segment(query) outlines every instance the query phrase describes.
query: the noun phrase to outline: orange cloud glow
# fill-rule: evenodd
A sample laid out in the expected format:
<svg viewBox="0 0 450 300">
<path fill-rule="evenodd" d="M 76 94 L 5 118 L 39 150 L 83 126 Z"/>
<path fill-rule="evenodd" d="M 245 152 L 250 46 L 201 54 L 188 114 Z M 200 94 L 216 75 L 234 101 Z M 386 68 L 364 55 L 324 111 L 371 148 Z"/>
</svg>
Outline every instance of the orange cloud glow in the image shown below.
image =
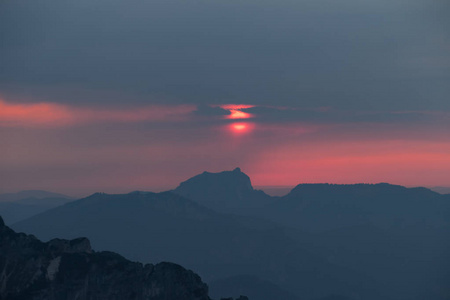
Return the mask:
<svg viewBox="0 0 450 300">
<path fill-rule="evenodd" d="M 73 117 L 71 113 L 67 107 L 61 105 L 48 103 L 26 104 L 13 104 L 0 100 L 0 125 L 8 125 L 12 126 L 19 125 L 37 125 L 60 124 L 71 122 Z"/>
<path fill-rule="evenodd" d="M 228 104 L 226 105 L 222 105 L 220 106 L 222 109 L 229 110 L 231 114 L 226 116 L 227 119 L 246 119 L 255 117 L 252 114 L 248 113 L 242 111 L 242 109 L 251 108 L 255 106 L 253 105 L 245 105 L 241 104 L 241 105 L 232 104 Z"/>
<path fill-rule="evenodd" d="M 37 103 L 16 104 L 0 100 L 0 126 L 13 127 L 23 127 L 34 126 L 53 127 L 73 125 L 98 122 L 126 122 L 149 121 L 174 121 L 186 118 L 188 114 L 194 111 L 196 107 L 192 105 L 166 106 L 162 105 L 154 105 L 128 109 L 105 109 L 97 107 L 93 108 L 83 107 L 76 107 L 47 102 Z"/>
<path fill-rule="evenodd" d="M 226 118 L 233 119 L 244 119 L 251 118 L 252 116 L 251 114 L 238 110 L 230 110 L 231 114 Z"/>
</svg>

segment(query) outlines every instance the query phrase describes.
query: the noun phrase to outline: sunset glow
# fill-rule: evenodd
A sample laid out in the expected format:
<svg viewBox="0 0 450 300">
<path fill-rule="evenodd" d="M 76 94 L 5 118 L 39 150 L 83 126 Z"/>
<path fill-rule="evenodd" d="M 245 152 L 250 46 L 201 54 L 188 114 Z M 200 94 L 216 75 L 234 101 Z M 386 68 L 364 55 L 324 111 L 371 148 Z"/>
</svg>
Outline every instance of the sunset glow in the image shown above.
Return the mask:
<svg viewBox="0 0 450 300">
<path fill-rule="evenodd" d="M 237 134 L 243 134 L 251 132 L 254 127 L 254 124 L 250 123 L 233 123 L 229 125 L 230 130 L 234 133 Z"/>
<path fill-rule="evenodd" d="M 87 144 L 91 147 L 90 155 L 77 157 L 76 161 L 86 161 L 87 165 L 102 164 L 114 169 L 114 163 L 118 157 L 130 164 L 129 168 L 146 162 L 151 166 L 163 158 L 183 164 L 182 158 L 188 157 L 191 164 L 176 180 L 182 180 L 194 170 L 198 172 L 209 169 L 219 171 L 239 166 L 249 174 L 256 185 L 295 185 L 302 182 L 331 182 L 335 183 L 376 182 L 386 181 L 406 185 L 447 185 L 450 166 L 450 142 L 443 131 L 429 129 L 423 126 L 403 127 L 398 125 L 361 123 L 356 127 L 342 123 L 328 124 L 317 122 L 291 122 L 281 123 L 268 120 L 269 113 L 251 122 L 248 115 L 255 117 L 242 111 L 247 105 L 223 105 L 232 113 L 224 120 L 222 115 L 203 116 L 197 120 L 192 112 L 197 110 L 196 105 L 138 105 L 127 107 L 78 106 L 48 102 L 18 103 L 0 100 L 0 129 L 13 131 L 25 128 L 30 131 L 27 135 L 21 131 L 2 153 L 1 167 L 13 174 L 13 169 L 38 162 L 44 166 L 71 165 L 74 155 L 80 155 L 84 152 L 71 146 L 61 151 L 61 143 L 74 144 L 66 140 L 69 136 L 82 145 Z M 108 134 L 104 134 L 104 124 L 113 124 L 122 130 L 115 133 L 115 140 L 120 146 L 113 150 Z M 171 168 L 159 172 L 167 172 L 167 176 L 156 179 L 145 173 L 139 175 L 159 186 L 167 186 Z M 87 176 L 77 164 L 70 167 L 82 177 L 100 183 L 94 175 Z M 38 188 L 44 177 L 36 178 L 30 176 L 28 188 Z M 216 161 L 213 166 L 196 167 L 203 163 L 205 155 Z M 23 173 L 17 173 L 19 177 L 12 176 L 8 185 L 21 184 Z M 59 181 L 49 173 L 46 178 L 51 182 Z M 109 178 L 105 185 L 115 180 L 102 173 L 101 177 Z M 145 188 L 145 182 L 141 182 L 135 189 Z M 84 123 L 91 127 L 89 131 L 83 130 Z M 208 120 L 212 126 L 205 126 L 204 120 Z M 105 154 L 104 142 L 107 146 L 109 155 Z M 27 150 L 34 148 L 32 154 Z M 216 128 L 221 129 L 218 135 Z"/>
<path fill-rule="evenodd" d="M 245 119 L 252 118 L 255 116 L 251 114 L 243 111 L 241 110 L 254 107 L 253 105 L 244 105 L 229 104 L 220 106 L 223 109 L 228 110 L 230 111 L 230 115 L 228 115 L 224 118 L 231 119 Z"/>
<path fill-rule="evenodd" d="M 0 126 L 13 127 L 28 127 L 32 126 L 45 127 L 53 127 L 70 126 L 89 123 L 108 122 L 128 122 L 151 121 L 175 121 L 185 119 L 196 107 L 192 105 L 174 105 L 170 106 L 160 105 L 152 105 L 135 108 L 121 109 L 116 109 L 97 107 L 79 107 L 48 102 L 15 104 L 0 99 Z"/>
<path fill-rule="evenodd" d="M 237 131 L 242 131 L 246 129 L 248 127 L 244 124 L 234 124 L 233 127 L 234 130 Z"/>
<path fill-rule="evenodd" d="M 251 118 L 252 116 L 251 114 L 238 110 L 230 110 L 231 114 L 226 118 L 233 119 L 244 119 Z"/>
</svg>

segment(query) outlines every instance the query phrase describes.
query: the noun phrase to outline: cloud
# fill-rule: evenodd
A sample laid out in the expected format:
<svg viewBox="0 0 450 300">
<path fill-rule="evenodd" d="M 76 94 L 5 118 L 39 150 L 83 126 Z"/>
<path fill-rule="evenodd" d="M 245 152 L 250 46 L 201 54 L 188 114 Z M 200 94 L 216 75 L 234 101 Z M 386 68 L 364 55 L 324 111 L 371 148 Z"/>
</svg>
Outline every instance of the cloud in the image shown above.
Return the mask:
<svg viewBox="0 0 450 300">
<path fill-rule="evenodd" d="M 256 118 L 258 122 L 265 123 L 276 123 L 280 124 L 291 123 L 322 124 L 355 124 L 359 123 L 388 124 L 416 124 L 420 123 L 425 124 L 440 124 L 442 125 L 450 123 L 450 113 L 445 111 L 408 111 L 404 110 L 382 111 L 373 111 L 336 109 L 328 107 L 310 108 L 287 107 L 261 106 L 255 106 L 242 109 L 242 111 L 251 114 Z"/>
<path fill-rule="evenodd" d="M 247 119 L 255 117 L 251 114 L 244 111 L 244 109 L 255 107 L 255 105 L 237 104 L 228 104 L 224 105 L 220 105 L 221 108 L 229 111 L 231 113 L 225 117 L 228 119 Z"/>
<path fill-rule="evenodd" d="M 7 102 L 0 99 L 0 126 L 9 127 L 55 127 L 79 125 L 106 122 L 120 122 L 124 123 L 137 122 L 153 122 L 178 121 L 187 119 L 192 112 L 196 110 L 194 105 L 149 105 L 140 107 L 123 109 L 117 108 L 93 107 L 78 107 L 47 102 L 35 103 L 24 103 L 20 104 Z"/>
<path fill-rule="evenodd" d="M 20 1 L 2 1 L 0 35 L 4 42 L 0 44 L 0 91 L 12 97 L 26 94 L 35 95 L 40 89 L 42 98 L 54 103 L 91 104 L 123 103 L 124 99 L 135 104 L 176 104 L 185 103 L 206 104 L 247 103 L 255 105 L 281 105 L 307 107 L 318 106 L 330 106 L 350 110 L 422 110 L 427 109 L 450 110 L 448 61 L 450 56 L 447 42 L 435 42 L 442 37 L 448 37 L 448 1 L 440 0 L 359 1 L 355 0 L 333 1 L 292 0 L 270 1 L 200 1 L 194 5 L 189 1 L 176 0 L 164 1 L 142 1 L 133 5 L 118 1 L 71 1 L 25 0 L 26 6 Z M 97 91 L 109 90 L 114 97 L 98 97 Z"/>
<path fill-rule="evenodd" d="M 209 117 L 220 116 L 226 116 L 230 115 L 230 111 L 219 106 L 214 106 L 203 104 L 201 104 L 197 106 L 197 108 L 194 113 L 199 116 L 205 116 Z"/>
</svg>

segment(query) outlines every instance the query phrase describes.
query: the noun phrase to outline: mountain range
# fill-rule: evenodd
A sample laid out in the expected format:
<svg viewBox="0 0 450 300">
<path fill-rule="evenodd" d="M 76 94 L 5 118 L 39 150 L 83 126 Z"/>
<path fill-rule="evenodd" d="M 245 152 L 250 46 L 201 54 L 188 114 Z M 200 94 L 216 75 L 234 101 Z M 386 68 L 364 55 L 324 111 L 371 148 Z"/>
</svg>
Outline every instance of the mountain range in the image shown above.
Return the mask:
<svg viewBox="0 0 450 300">
<path fill-rule="evenodd" d="M 408 300 L 425 299 L 448 300 L 450 296 L 450 245 L 449 240 L 450 198 L 423 188 L 408 188 L 387 184 L 332 185 L 328 184 L 300 184 L 285 196 L 273 197 L 253 188 L 249 177 L 238 169 L 217 173 L 205 172 L 185 181 L 172 191 L 160 193 L 136 192 L 120 195 L 97 194 L 54 208 L 12 225 L 14 229 L 34 234 L 41 239 L 89 237 L 95 249 L 115 251 L 130 259 L 146 262 L 173 261 L 198 272 L 211 286 L 211 294 L 235 296 L 241 290 L 260 298 L 254 300 L 274 300 L 272 291 L 291 299 L 317 299 L 325 297 L 352 299 L 403 299 Z M 262 286 L 268 287 L 263 293 Z"/>
<path fill-rule="evenodd" d="M 371 293 L 378 288 L 375 283 L 365 282 L 370 288 L 361 285 L 364 281 L 362 275 L 334 265 L 317 255 L 298 246 L 297 242 L 286 235 L 284 229 L 275 224 L 262 220 L 218 213 L 195 202 L 172 192 L 155 193 L 145 192 L 134 192 L 129 194 L 113 195 L 98 193 L 53 209 L 13 225 L 13 229 L 31 233 L 44 240 L 57 237 L 72 238 L 83 236 L 89 237 L 95 249 L 115 251 L 131 259 L 145 262 L 172 261 L 197 271 L 206 282 L 243 274 L 253 275 L 271 281 L 285 289 L 310 298 L 350 292 L 371 299 Z"/>
</svg>

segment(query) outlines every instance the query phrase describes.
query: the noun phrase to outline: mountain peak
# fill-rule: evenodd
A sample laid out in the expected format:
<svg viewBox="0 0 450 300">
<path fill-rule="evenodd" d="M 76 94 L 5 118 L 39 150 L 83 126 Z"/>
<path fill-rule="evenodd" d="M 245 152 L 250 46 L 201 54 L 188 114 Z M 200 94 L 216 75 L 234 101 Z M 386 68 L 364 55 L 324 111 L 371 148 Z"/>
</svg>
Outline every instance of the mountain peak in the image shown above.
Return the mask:
<svg viewBox="0 0 450 300">
<path fill-rule="evenodd" d="M 227 191 L 227 192 L 239 190 L 240 191 L 250 190 L 251 192 L 253 189 L 250 179 L 245 173 L 244 174 L 238 166 L 232 171 L 224 171 L 216 173 L 212 173 L 206 171 L 187 180 L 181 183 L 176 189 L 176 191 L 182 190 L 186 187 L 193 188 L 204 188 L 211 185 L 215 186 L 223 191 Z"/>
<path fill-rule="evenodd" d="M 252 209 L 261 204 L 263 200 L 267 200 L 268 196 L 263 191 L 254 190 L 249 177 L 238 167 L 231 171 L 225 171 L 217 173 L 204 172 L 189 179 L 181 183 L 173 192 L 191 199 L 207 207 L 224 212 L 230 212 L 234 213 L 239 212 L 243 209 Z"/>
</svg>

